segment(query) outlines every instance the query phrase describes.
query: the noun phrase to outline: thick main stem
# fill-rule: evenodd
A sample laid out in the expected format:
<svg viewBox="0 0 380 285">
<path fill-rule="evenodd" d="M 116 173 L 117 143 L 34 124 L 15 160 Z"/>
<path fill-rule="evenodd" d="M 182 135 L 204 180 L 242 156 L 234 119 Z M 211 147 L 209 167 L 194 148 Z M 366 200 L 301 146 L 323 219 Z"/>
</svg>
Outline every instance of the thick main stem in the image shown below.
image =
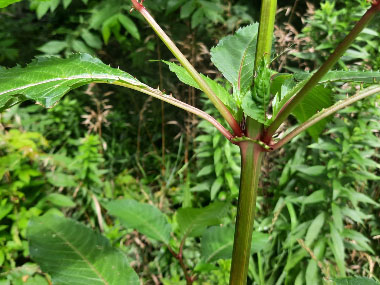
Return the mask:
<svg viewBox="0 0 380 285">
<path fill-rule="evenodd" d="M 263 150 L 258 144 L 251 142 L 241 142 L 240 144 L 242 163 L 240 188 L 237 212 L 233 252 L 230 279 L 230 285 L 245 285 L 247 281 L 248 268 L 255 212 L 257 191 L 263 154 Z M 261 124 L 251 119 L 248 119 L 247 124 L 247 136 L 254 139 L 260 138 L 261 130 Z"/>
</svg>

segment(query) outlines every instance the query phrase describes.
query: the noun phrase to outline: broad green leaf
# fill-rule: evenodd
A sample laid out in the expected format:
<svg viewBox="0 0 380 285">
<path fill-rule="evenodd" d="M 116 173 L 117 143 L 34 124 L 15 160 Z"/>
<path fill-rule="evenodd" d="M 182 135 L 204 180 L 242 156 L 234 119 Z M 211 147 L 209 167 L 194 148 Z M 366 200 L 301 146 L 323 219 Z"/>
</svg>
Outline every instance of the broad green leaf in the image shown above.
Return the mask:
<svg viewBox="0 0 380 285">
<path fill-rule="evenodd" d="M 118 19 L 122 26 L 135 38 L 139 40 L 140 40 L 140 35 L 138 31 L 138 29 L 133 21 L 128 17 L 123 14 L 119 14 L 118 17 Z"/>
<path fill-rule="evenodd" d="M 37 49 L 40 51 L 44 53 L 49 55 L 53 55 L 58 54 L 68 46 L 66 41 L 49 41 Z"/>
<path fill-rule="evenodd" d="M 230 227 L 226 227 L 214 226 L 216 227 L 211 227 L 205 231 L 202 237 L 201 242 L 201 256 L 203 260 L 207 263 L 214 262 L 220 259 L 228 259 L 232 258 L 233 245 L 234 235 L 234 228 Z M 255 253 L 263 249 L 268 245 L 269 241 L 269 235 L 259 232 L 253 232 L 252 237 L 251 250 L 251 254 Z"/>
<path fill-rule="evenodd" d="M 95 6 L 92 10 L 91 16 L 89 20 L 89 28 L 92 29 L 99 30 L 108 19 L 120 13 L 121 5 L 122 3 L 119 1 L 102 1 L 99 5 Z"/>
<path fill-rule="evenodd" d="M 318 165 L 312 166 L 309 167 L 304 165 L 301 165 L 295 168 L 301 173 L 312 176 L 317 176 L 321 175 L 326 171 L 326 167 L 322 165 Z"/>
<path fill-rule="evenodd" d="M 14 3 L 22 1 L 23 0 L 0 0 L 0 8 L 4 8 Z"/>
<path fill-rule="evenodd" d="M 53 215 L 46 215 L 30 221 L 27 231 L 27 236 L 29 240 L 29 248 L 32 259 L 40 265 L 41 269 L 52 277 L 53 284 L 69 285 L 76 284 L 90 284 L 94 285 L 99 284 L 117 285 L 122 284 L 140 284 L 137 275 L 130 266 L 125 254 L 111 246 L 109 242 L 106 238 L 83 225 L 73 220 Z"/>
<path fill-rule="evenodd" d="M 64 207 L 71 208 L 76 206 L 76 205 L 72 200 L 72 199 L 67 196 L 57 193 L 50 193 L 46 198 L 46 200 L 53 204 L 55 206 L 60 207 Z"/>
<path fill-rule="evenodd" d="M 345 270 L 345 249 L 343 241 L 343 239 L 333 224 L 330 224 L 330 234 L 331 242 L 330 246 L 333 252 L 335 259 L 336 262 L 340 272 L 340 276 L 346 277 Z"/>
<path fill-rule="evenodd" d="M 332 91 L 330 88 L 317 85 L 307 94 L 302 102 L 296 107 L 292 113 L 301 124 L 307 120 L 312 116 L 323 109 L 329 107 L 334 103 L 332 99 Z M 271 91 L 275 96 L 272 103 L 273 107 L 273 116 L 271 121 L 277 116 L 279 112 L 290 99 L 299 92 L 309 79 L 311 75 L 310 74 L 298 84 L 290 74 L 279 74 L 274 77 L 271 84 Z M 329 119 L 324 119 L 306 130 L 315 140 L 323 130 Z"/>
<path fill-rule="evenodd" d="M 325 220 L 325 216 L 324 212 L 322 212 L 314 219 L 309 228 L 306 235 L 305 239 L 305 243 L 309 248 L 315 240 L 319 235 L 324 224 Z"/>
<path fill-rule="evenodd" d="M 217 46 L 211 49 L 211 59 L 214 64 L 221 72 L 228 81 L 232 84 L 234 97 L 239 107 L 241 106 L 243 98 L 250 89 L 253 82 L 253 71 L 254 69 L 258 29 L 259 25 L 257 23 L 241 28 L 232 36 L 228 36 L 220 40 Z"/>
<path fill-rule="evenodd" d="M 332 99 L 332 90 L 328 88 L 318 85 L 311 90 L 300 104 L 296 107 L 292 113 L 296 117 L 298 122 L 302 123 L 306 121 L 315 114 L 320 111 L 331 106 L 334 103 Z M 307 129 L 308 133 L 317 141 L 319 134 L 325 129 L 326 124 L 328 123 L 329 119 L 324 119 L 319 122 L 311 127 Z"/>
<path fill-rule="evenodd" d="M 81 36 L 82 38 L 88 46 L 89 46 L 96 49 L 101 49 L 102 46 L 102 42 L 99 37 L 95 34 L 86 29 L 84 29 L 83 31 L 82 29 Z"/>
<path fill-rule="evenodd" d="M 171 226 L 168 222 L 167 218 L 160 210 L 153 206 L 148 204 L 140 203 L 134 200 L 128 199 L 120 200 L 113 201 L 107 204 L 106 207 L 110 215 L 117 217 L 127 228 L 132 228 L 152 239 L 160 241 L 168 245 L 170 238 Z"/>
<path fill-rule="evenodd" d="M 9 69 L 0 69 L 0 111 L 27 100 L 34 100 L 38 104 L 42 105 L 48 108 L 52 107 L 67 93 L 71 90 L 86 84 L 94 82 L 111 83 L 118 81 L 130 84 L 134 86 L 143 86 L 143 84 L 127 73 L 106 65 L 99 60 L 87 54 L 76 54 L 67 59 L 63 59 L 54 57 L 39 58 L 24 68 L 16 67 Z"/>
<path fill-rule="evenodd" d="M 267 60 L 263 57 L 257 67 L 256 74 L 254 80 L 254 85 L 250 92 L 244 96 L 242 106 L 244 113 L 253 119 L 267 126 L 270 123 L 267 119 L 267 110 L 270 100 L 270 82 L 271 72 L 268 66 Z"/>
<path fill-rule="evenodd" d="M 182 208 L 177 211 L 177 220 L 181 234 L 182 236 L 193 237 L 200 236 L 208 226 L 215 225 L 220 223 L 220 219 L 226 216 L 230 204 L 219 202 L 215 202 L 206 207 L 202 208 Z"/>
<path fill-rule="evenodd" d="M 372 279 L 367 278 L 363 277 L 351 277 L 349 278 L 338 278 L 333 280 L 336 285 L 380 285 L 378 282 Z"/>
<path fill-rule="evenodd" d="M 325 192 L 327 191 L 323 190 L 318 190 L 316 191 L 315 191 L 304 199 L 302 202 L 302 205 L 306 205 L 315 203 L 319 203 L 326 200 L 326 196 Z"/>
<path fill-rule="evenodd" d="M 208 77 L 201 74 L 201 76 L 206 82 L 210 87 L 218 98 L 235 114 L 237 110 L 237 106 L 232 97 L 225 88 L 213 80 Z M 198 84 L 194 80 L 188 72 L 183 67 L 171 62 L 163 61 L 165 63 L 169 66 L 170 71 L 174 72 L 177 76 L 180 81 L 188 85 L 201 90 Z"/>
<path fill-rule="evenodd" d="M 75 181 L 75 179 L 73 175 L 68 175 L 63 173 L 55 172 L 49 172 L 51 173 L 47 173 L 46 176 L 51 184 L 57 187 L 75 187 L 78 185 Z"/>
</svg>

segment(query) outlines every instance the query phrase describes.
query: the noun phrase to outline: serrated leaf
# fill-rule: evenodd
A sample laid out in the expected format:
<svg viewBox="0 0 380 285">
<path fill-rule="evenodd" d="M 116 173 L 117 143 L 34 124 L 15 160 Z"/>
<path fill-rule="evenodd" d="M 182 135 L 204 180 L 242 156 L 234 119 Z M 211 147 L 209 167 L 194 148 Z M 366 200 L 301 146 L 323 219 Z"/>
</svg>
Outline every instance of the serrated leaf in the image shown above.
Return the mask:
<svg viewBox="0 0 380 285">
<path fill-rule="evenodd" d="M 23 0 L 0 0 L 0 8 L 4 8 L 14 3 L 22 1 Z"/>
<path fill-rule="evenodd" d="M 253 82 L 253 72 L 254 68 L 257 39 L 258 29 L 258 24 L 257 23 L 241 28 L 232 36 L 228 36 L 220 40 L 218 45 L 211 49 L 211 59 L 214 64 L 228 81 L 232 84 L 234 97 L 237 104 L 240 108 L 244 97 L 249 90 Z"/>
<path fill-rule="evenodd" d="M 271 73 L 266 60 L 264 56 L 257 67 L 256 74 L 254 80 L 254 85 L 250 92 L 244 96 L 242 106 L 244 113 L 253 119 L 265 125 L 269 125 L 269 121 L 267 119 L 267 108 L 269 104 L 270 98 L 270 81 Z"/>
<path fill-rule="evenodd" d="M 52 278 L 53 284 L 69 285 L 76 284 L 107 284 L 111 285 L 126 284 L 140 284 L 137 275 L 130 266 L 125 254 L 118 250 L 112 247 L 106 238 L 83 225 L 73 220 L 53 215 L 46 215 L 42 217 L 32 219 L 28 226 L 27 232 L 27 236 L 29 240 L 29 246 L 32 259 L 38 263 L 43 271 L 48 273 Z"/>
<path fill-rule="evenodd" d="M 116 81 L 120 81 L 137 86 L 145 85 L 127 73 L 104 64 L 98 59 L 86 54 L 76 54 L 67 59 L 63 59 L 55 57 L 46 57 L 40 58 L 34 61 L 25 68 L 17 67 L 9 69 L 0 69 L 0 111 L 27 100 L 33 100 L 42 105 L 48 108 L 52 107 L 67 93 L 71 90 L 86 84 L 93 82 L 111 83 Z"/>
<path fill-rule="evenodd" d="M 208 228 L 202 236 L 201 243 L 201 256 L 203 260 L 207 263 L 214 262 L 220 259 L 228 259 L 232 258 L 233 245 L 234 235 L 234 228 L 230 227 L 224 227 L 217 226 Z M 265 234 L 260 232 L 253 232 L 252 236 L 251 249 L 251 254 L 255 253 L 263 249 L 268 245 L 269 241 L 269 234 Z"/>
<path fill-rule="evenodd" d="M 110 215 L 117 217 L 121 222 L 124 225 L 128 228 L 132 228 L 152 239 L 160 241 L 168 244 L 170 240 L 171 226 L 168 222 L 167 218 L 160 210 L 153 206 L 148 204 L 140 203 L 134 200 L 128 199 L 120 200 L 113 201 L 107 204 L 106 207 Z"/>
<path fill-rule="evenodd" d="M 233 99 L 231 94 L 222 86 L 218 83 L 208 77 L 201 74 L 201 76 L 206 82 L 210 87 L 218 98 L 226 105 L 233 114 L 236 114 L 237 110 L 237 106 Z M 201 90 L 199 86 L 187 71 L 183 67 L 171 62 L 163 61 L 165 63 L 169 66 L 170 71 L 174 72 L 177 76 L 180 81 L 188 85 Z"/>
<path fill-rule="evenodd" d="M 202 208 L 182 208 L 178 210 L 177 215 L 177 220 L 182 237 L 183 236 L 194 237 L 202 235 L 203 231 L 209 226 L 218 224 L 220 223 L 220 219 L 226 216 L 228 210 L 229 204 L 220 202 L 215 202 L 206 207 Z"/>
</svg>

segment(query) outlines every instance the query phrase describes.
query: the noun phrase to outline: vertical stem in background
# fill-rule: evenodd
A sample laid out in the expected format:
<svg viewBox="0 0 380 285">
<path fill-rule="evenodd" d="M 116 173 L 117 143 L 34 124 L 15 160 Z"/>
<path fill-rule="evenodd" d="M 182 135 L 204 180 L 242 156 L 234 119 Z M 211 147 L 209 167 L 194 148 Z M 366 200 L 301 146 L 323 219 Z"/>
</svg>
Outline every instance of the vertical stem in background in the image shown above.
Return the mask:
<svg viewBox="0 0 380 285">
<path fill-rule="evenodd" d="M 240 145 L 242 162 L 240 188 L 235 229 L 234 243 L 230 279 L 230 285 L 245 285 L 247 281 L 249 262 L 255 212 L 258 184 L 261 171 L 261 164 L 264 153 L 262 148 L 257 144 L 250 142 L 242 142 Z M 263 0 L 262 2 L 258 40 L 256 52 L 255 68 L 263 57 L 270 60 L 275 18 L 277 6 L 277 0 Z M 252 119 L 247 116 L 247 123 L 246 136 L 252 139 L 260 139 L 262 135 L 263 125 Z"/>
<path fill-rule="evenodd" d="M 246 284 L 247 280 L 248 269 L 250 254 L 252 236 L 254 220 L 258 183 L 261 169 L 261 165 L 263 154 L 261 147 L 257 144 L 252 142 L 242 142 L 240 146 L 242 163 L 240 187 L 235 230 L 234 244 L 230 277 L 230 285 L 242 285 Z M 247 126 L 247 136 L 251 138 L 256 138 L 260 137 L 262 125 L 254 120 L 248 119 Z"/>
</svg>

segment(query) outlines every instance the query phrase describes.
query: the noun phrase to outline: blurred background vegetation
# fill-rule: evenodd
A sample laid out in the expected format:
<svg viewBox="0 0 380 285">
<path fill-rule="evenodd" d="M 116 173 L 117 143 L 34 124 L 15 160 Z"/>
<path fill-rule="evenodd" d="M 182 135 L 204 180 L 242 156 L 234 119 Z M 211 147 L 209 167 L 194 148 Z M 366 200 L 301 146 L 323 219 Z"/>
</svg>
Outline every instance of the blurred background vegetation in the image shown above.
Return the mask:
<svg viewBox="0 0 380 285">
<path fill-rule="evenodd" d="M 60 212 L 100 231 L 129 256 L 135 269 L 145 284 L 185 284 L 179 264 L 167 250 L 134 231 L 125 230 L 117 220 L 111 219 L 101 205 L 110 200 L 124 197 L 155 205 L 172 218 L 175 226 L 174 210 L 180 207 L 203 207 L 216 200 L 231 201 L 232 206 L 224 224 L 233 226 L 239 181 L 240 161 L 237 147 L 229 143 L 208 123 L 155 99 L 124 89 L 94 84 L 72 92 L 55 108 L 48 110 L 28 102 L 0 114 L 0 284 L 47 284 L 46 277 L 30 259 L 25 234 L 28 219 L 51 211 Z M 263 169 L 255 228 L 262 242 L 252 256 L 249 274 L 251 284 L 322 284 L 322 279 L 344 274 L 380 278 L 380 139 L 380 103 L 377 95 L 340 112 L 330 120 L 329 128 L 317 142 L 306 133 L 296 138 L 283 149 L 272 154 Z M 119 67 L 152 86 L 157 86 L 181 100 L 197 106 L 217 116 L 212 107 L 198 91 L 182 85 L 160 60 L 173 60 L 172 56 L 137 12 L 130 13 L 130 1 L 108 0 L 25 0 L 0 11 L 0 65 L 6 67 L 27 63 L 37 56 L 56 55 L 64 57 L 79 51 L 95 55 L 114 67 Z M 312 70 L 319 66 L 368 7 L 366 0 L 307 1 L 279 0 L 275 49 L 279 56 L 272 65 L 277 71 Z M 214 79 L 219 77 L 209 60 L 209 51 L 224 35 L 233 33 L 238 27 L 257 21 L 261 0 L 145 0 L 146 6 L 198 70 Z M 359 70 L 380 69 L 380 21 L 374 20 L 339 62 L 339 68 Z M 188 266 L 199 274 L 198 284 L 227 284 L 230 260 L 200 261 L 199 252 L 201 248 L 198 238 L 187 239 L 184 253 Z M 352 94 L 360 87 L 347 84 L 334 87 L 336 99 Z M 297 121 L 290 119 L 287 124 L 295 125 Z"/>
</svg>

